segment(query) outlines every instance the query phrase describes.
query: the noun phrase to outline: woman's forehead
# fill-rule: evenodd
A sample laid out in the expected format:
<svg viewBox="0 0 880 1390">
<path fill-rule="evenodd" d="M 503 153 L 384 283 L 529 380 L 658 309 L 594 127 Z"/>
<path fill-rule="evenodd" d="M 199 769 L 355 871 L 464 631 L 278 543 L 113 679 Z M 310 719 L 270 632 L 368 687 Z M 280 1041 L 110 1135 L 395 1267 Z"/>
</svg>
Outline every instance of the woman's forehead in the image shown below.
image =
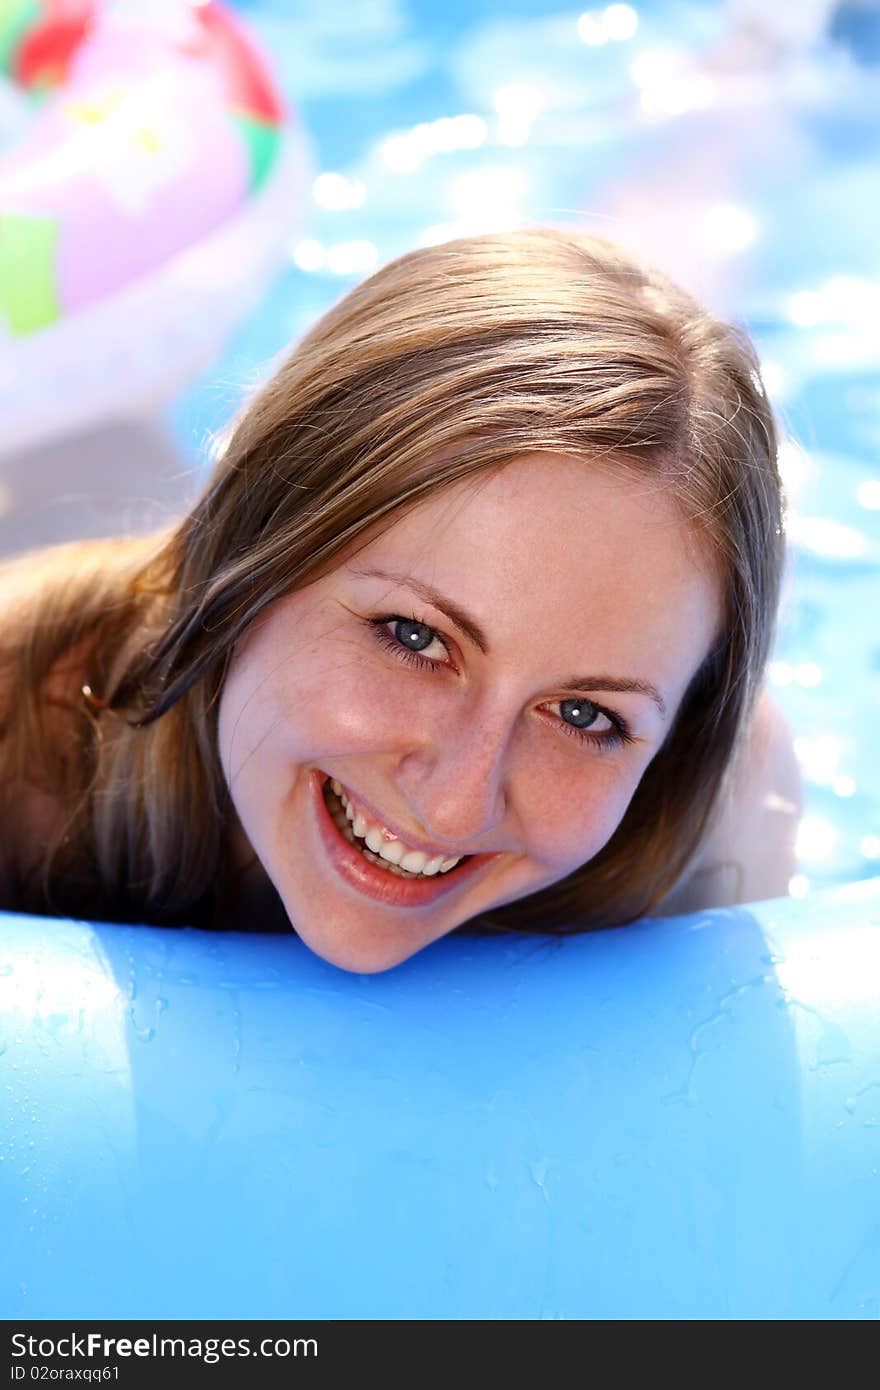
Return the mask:
<svg viewBox="0 0 880 1390">
<path fill-rule="evenodd" d="M 546 641 L 562 660 L 560 645 L 578 649 L 589 643 L 599 656 L 630 660 L 656 652 L 659 664 L 699 662 L 714 640 L 720 623 L 720 585 L 702 539 L 685 519 L 673 494 L 655 478 L 597 468 L 569 456 L 541 455 L 521 459 L 450 487 L 409 510 L 350 559 L 344 567 L 355 577 L 380 574 L 431 586 L 479 619 L 500 645 L 522 643 L 525 633 L 538 657 Z"/>
<path fill-rule="evenodd" d="M 555 575 L 565 563 L 576 571 L 610 567 L 631 570 L 654 566 L 673 571 L 714 569 L 703 533 L 687 519 L 667 480 L 663 476 L 598 465 L 567 455 L 541 454 L 523 457 L 452 484 L 409 507 L 359 548 L 358 552 L 439 563 L 445 558 L 503 562 L 505 571 L 530 575 L 549 560 Z"/>
</svg>

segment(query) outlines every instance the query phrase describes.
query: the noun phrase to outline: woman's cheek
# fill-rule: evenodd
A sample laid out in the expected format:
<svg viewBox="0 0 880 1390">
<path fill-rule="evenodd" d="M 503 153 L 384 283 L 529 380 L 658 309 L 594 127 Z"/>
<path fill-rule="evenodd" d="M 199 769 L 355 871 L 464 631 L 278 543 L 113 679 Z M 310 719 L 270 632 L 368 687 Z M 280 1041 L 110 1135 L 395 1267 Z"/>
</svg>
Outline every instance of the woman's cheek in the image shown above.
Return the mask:
<svg viewBox="0 0 880 1390">
<path fill-rule="evenodd" d="M 277 713 L 281 724 L 289 733 L 291 743 L 305 757 L 319 758 L 321 754 L 336 755 L 375 750 L 387 751 L 406 746 L 426 715 L 425 706 L 431 703 L 428 692 L 418 692 L 418 700 L 406 679 L 378 664 L 342 658 L 335 661 L 324 658 L 320 663 L 299 671 L 297 680 L 288 683 L 278 692 Z M 443 727 L 438 713 L 433 727 Z M 426 726 L 432 727 L 429 711 Z"/>
<path fill-rule="evenodd" d="M 565 785 L 566 793 L 553 801 L 551 814 L 546 814 L 551 804 L 547 793 L 536 801 L 544 807 L 544 814 L 534 819 L 533 824 L 543 826 L 538 855 L 554 868 L 558 877 L 563 877 L 598 854 L 611 838 L 622 820 L 636 784 L 619 769 L 616 776 L 612 768 L 593 768 L 585 772 L 586 784 L 581 790 L 570 774 Z"/>
</svg>

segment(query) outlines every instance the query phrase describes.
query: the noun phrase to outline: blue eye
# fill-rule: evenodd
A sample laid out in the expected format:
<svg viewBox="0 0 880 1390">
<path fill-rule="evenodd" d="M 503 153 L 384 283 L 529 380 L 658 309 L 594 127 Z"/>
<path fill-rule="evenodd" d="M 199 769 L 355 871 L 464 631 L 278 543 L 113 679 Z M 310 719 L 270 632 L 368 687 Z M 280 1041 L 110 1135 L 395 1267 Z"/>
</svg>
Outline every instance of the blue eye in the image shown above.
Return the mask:
<svg viewBox="0 0 880 1390">
<path fill-rule="evenodd" d="M 395 630 L 394 634 L 396 638 L 406 650 L 420 652 L 430 645 L 436 638 L 436 633 L 424 623 L 401 618 L 393 621 Z"/>
<path fill-rule="evenodd" d="M 418 668 L 436 673 L 451 669 L 449 661 L 421 655 L 436 642 L 449 656 L 444 639 L 434 628 L 416 619 L 392 614 L 365 620 L 377 642 L 399 660 Z M 555 702 L 561 714 L 552 721 L 558 730 L 602 752 L 609 752 L 613 749 L 633 742 L 633 737 L 624 721 L 617 715 L 582 697 L 574 697 Z M 595 729 L 594 725 L 604 720 L 608 727 Z"/>
<path fill-rule="evenodd" d="M 574 728 L 584 729 L 595 723 L 602 713 L 597 706 L 591 702 L 581 699 L 568 699 L 560 702 L 560 708 L 564 720 L 572 724 Z"/>
<path fill-rule="evenodd" d="M 633 738 L 627 726 L 620 717 L 583 698 L 575 697 L 558 702 L 561 715 L 560 726 L 565 733 L 581 740 L 590 742 L 603 753 L 632 742 Z M 601 720 L 605 721 L 607 728 L 593 728 Z"/>
<path fill-rule="evenodd" d="M 441 659 L 427 658 L 419 655 L 436 642 L 447 652 L 442 638 L 432 627 L 415 619 L 408 619 L 399 615 L 389 615 L 367 621 L 378 642 L 401 660 L 420 668 L 437 671 L 444 669 L 447 663 Z"/>
</svg>

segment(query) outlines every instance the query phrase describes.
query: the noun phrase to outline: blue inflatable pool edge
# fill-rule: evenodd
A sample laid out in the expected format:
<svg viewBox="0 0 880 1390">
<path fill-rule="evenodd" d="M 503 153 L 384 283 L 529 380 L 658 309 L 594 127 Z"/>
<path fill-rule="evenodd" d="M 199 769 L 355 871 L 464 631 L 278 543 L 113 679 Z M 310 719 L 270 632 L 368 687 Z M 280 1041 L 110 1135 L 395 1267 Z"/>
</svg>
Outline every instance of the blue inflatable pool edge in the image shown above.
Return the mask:
<svg viewBox="0 0 880 1390">
<path fill-rule="evenodd" d="M 798 900 L 777 901 L 569 938 L 448 938 L 382 976 L 351 976 L 317 959 L 295 939 L 0 916 L 0 1160 L 0 1303 L 5 1318 L 719 1318 L 874 1319 L 880 1312 L 880 878 Z"/>
</svg>

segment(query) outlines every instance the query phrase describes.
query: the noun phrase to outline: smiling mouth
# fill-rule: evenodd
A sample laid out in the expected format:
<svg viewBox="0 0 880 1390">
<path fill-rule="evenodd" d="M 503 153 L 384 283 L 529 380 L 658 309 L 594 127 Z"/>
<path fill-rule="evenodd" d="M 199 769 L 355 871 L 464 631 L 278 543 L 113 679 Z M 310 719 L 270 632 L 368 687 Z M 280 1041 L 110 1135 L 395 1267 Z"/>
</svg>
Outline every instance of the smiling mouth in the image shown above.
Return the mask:
<svg viewBox="0 0 880 1390">
<path fill-rule="evenodd" d="M 370 849 L 364 838 L 355 833 L 351 816 L 347 813 L 345 805 L 331 784 L 331 778 L 326 778 L 322 788 L 323 798 L 329 814 L 341 836 L 351 845 L 360 852 L 367 861 L 394 876 L 413 881 L 426 881 L 435 876 L 452 877 L 473 856 L 462 856 L 445 869 L 439 865 L 429 873 L 407 870 Z M 434 860 L 429 862 L 436 863 L 436 855 Z"/>
</svg>

